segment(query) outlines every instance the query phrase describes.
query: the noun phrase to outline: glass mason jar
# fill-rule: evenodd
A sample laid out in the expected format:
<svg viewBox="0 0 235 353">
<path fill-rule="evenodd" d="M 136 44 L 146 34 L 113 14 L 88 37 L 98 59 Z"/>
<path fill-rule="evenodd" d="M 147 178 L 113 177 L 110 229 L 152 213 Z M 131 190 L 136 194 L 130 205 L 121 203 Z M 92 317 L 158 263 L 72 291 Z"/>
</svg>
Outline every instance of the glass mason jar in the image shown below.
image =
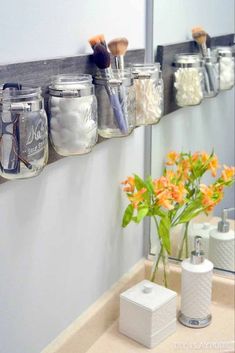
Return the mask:
<svg viewBox="0 0 235 353">
<path fill-rule="evenodd" d="M 218 60 L 216 55 L 212 54 L 212 55 L 205 57 L 202 59 L 204 64 L 204 78 L 203 82 L 204 84 L 203 93 L 205 98 L 211 98 L 216 96 L 219 92 L 219 69 Z"/>
<path fill-rule="evenodd" d="M 176 104 L 180 107 L 197 105 L 200 104 L 203 99 L 204 78 L 204 74 L 203 63 L 199 54 L 192 54 L 185 53 L 181 54 L 177 54 L 175 57 L 174 66 L 175 70 L 174 77 L 174 81 Z"/>
<path fill-rule="evenodd" d="M 93 146 L 96 144 L 98 135 L 97 130 L 97 102 L 94 93 L 94 88 L 91 75 L 79 75 L 75 76 L 69 75 L 60 75 L 53 78 L 51 85 L 49 87 L 49 110 L 50 140 L 55 150 L 59 155 L 66 156 L 84 154 L 90 152 Z"/>
<path fill-rule="evenodd" d="M 220 86 L 220 90 L 226 90 L 230 89 L 234 86 L 235 78 L 235 53 L 232 47 L 217 47 L 213 49 L 213 53 L 217 56 L 219 64 L 219 72 Z"/>
<path fill-rule="evenodd" d="M 132 74 L 130 70 L 122 70 L 124 71 L 104 69 L 106 70 L 99 70 L 102 72 L 94 78 L 95 87 L 98 104 L 98 131 L 99 135 L 105 138 L 109 138 L 125 136 L 129 135 L 134 129 L 136 122 L 136 104 L 134 84 Z"/>
<path fill-rule="evenodd" d="M 48 136 L 47 117 L 44 108 L 44 102 L 41 93 L 40 87 L 28 87 L 17 84 L 5 84 L 0 92 L 0 132 L 1 136 L 0 141 L 0 162 L 1 176 L 9 180 L 29 178 L 38 175 L 42 170 L 46 164 L 48 159 Z"/>
<path fill-rule="evenodd" d="M 136 126 L 144 125 L 148 125 L 157 123 L 163 114 L 164 106 L 164 87 L 163 82 L 162 75 L 159 62 L 154 64 L 132 64 L 132 72 L 134 76 L 134 81 L 136 96 Z"/>
</svg>

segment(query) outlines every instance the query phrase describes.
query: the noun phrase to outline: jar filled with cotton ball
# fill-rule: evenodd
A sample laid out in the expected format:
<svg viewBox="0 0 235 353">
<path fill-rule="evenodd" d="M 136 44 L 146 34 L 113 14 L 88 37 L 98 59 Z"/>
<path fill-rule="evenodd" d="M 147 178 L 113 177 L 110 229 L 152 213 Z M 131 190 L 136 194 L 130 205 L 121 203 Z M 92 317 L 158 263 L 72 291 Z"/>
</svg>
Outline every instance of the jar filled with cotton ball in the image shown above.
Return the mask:
<svg viewBox="0 0 235 353">
<path fill-rule="evenodd" d="M 49 112 L 50 140 L 56 152 L 60 155 L 65 156 L 85 154 L 91 151 L 92 147 L 96 144 L 98 135 L 97 128 L 97 103 L 92 82 L 92 76 L 83 74 L 75 76 L 69 75 L 61 75 L 54 77 L 50 86 L 49 87 Z"/>
<path fill-rule="evenodd" d="M 132 72 L 134 76 L 134 83 L 136 95 L 136 126 L 145 125 L 149 125 L 157 123 L 163 115 L 164 105 L 164 86 L 159 62 L 154 64 L 132 64 Z"/>
<path fill-rule="evenodd" d="M 220 90 L 226 90 L 230 89 L 234 86 L 235 78 L 235 53 L 232 47 L 217 47 L 213 49 L 213 53 L 218 56 L 219 66 Z"/>
<path fill-rule="evenodd" d="M 201 103 L 204 95 L 203 92 L 205 84 L 204 83 L 204 67 L 203 63 L 199 54 L 193 54 L 184 53 L 176 55 L 174 63 L 175 70 L 174 77 L 174 84 L 176 99 L 176 104 L 180 107 L 197 105 Z"/>
</svg>

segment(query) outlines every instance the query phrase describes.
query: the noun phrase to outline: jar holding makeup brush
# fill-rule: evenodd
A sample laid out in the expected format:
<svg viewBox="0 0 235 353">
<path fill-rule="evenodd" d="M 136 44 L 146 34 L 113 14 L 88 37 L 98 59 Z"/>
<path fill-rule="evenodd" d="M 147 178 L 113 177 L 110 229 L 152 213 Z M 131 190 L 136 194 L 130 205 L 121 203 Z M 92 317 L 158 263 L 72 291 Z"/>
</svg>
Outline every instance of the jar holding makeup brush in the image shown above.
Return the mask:
<svg viewBox="0 0 235 353">
<path fill-rule="evenodd" d="M 145 125 L 149 125 L 157 123 L 163 115 L 164 105 L 164 88 L 162 76 L 159 62 L 154 64 L 132 64 L 132 72 L 134 76 L 134 81 L 136 96 L 136 111 L 137 109 L 136 118 L 136 126 Z"/>
<path fill-rule="evenodd" d="M 134 129 L 136 122 L 136 101 L 133 77 L 130 70 L 105 70 L 102 76 L 102 70 L 98 70 L 101 72 L 94 77 L 95 89 L 98 105 L 98 131 L 99 135 L 105 138 L 121 137 L 129 135 Z"/>
<path fill-rule="evenodd" d="M 44 103 L 41 94 L 41 89 L 38 87 L 28 87 L 13 83 L 6 83 L 0 91 L 0 162 L 1 176 L 9 180 L 30 178 L 39 174 L 43 169 L 47 162 L 48 156 L 48 138 L 47 117 L 44 108 Z"/>
<path fill-rule="evenodd" d="M 55 150 L 59 155 L 66 156 L 84 154 L 90 152 L 93 146 L 96 144 L 98 135 L 97 130 L 97 101 L 94 92 L 94 87 L 92 83 L 92 77 L 89 75 L 60 75 L 53 78 L 51 85 L 49 87 L 49 111 L 50 133 L 50 139 Z"/>
<path fill-rule="evenodd" d="M 175 72 L 174 73 L 174 83 L 176 103 L 179 107 L 190 106 L 196 105 L 200 104 L 203 98 L 204 88 L 204 64 L 199 54 L 192 54 L 184 53 L 182 54 L 177 54 L 175 58 L 174 65 Z"/>
<path fill-rule="evenodd" d="M 227 90 L 231 89 L 234 85 L 235 81 L 235 53 L 232 47 L 217 47 L 213 49 L 213 54 L 218 57 L 219 66 L 220 90 Z"/>
</svg>

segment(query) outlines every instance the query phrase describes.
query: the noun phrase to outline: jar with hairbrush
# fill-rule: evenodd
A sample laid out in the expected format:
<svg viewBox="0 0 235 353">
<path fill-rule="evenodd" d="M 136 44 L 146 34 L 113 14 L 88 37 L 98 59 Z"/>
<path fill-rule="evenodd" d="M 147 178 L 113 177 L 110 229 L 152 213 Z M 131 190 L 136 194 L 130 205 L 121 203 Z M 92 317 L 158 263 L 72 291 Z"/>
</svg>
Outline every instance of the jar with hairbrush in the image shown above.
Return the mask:
<svg viewBox="0 0 235 353">
<path fill-rule="evenodd" d="M 230 89 L 234 86 L 235 78 L 235 52 L 233 48 L 231 47 L 215 47 L 212 52 L 218 58 L 219 68 L 219 78 L 220 82 L 219 87 L 221 91 Z"/>
<path fill-rule="evenodd" d="M 202 60 L 199 54 L 183 53 L 175 55 L 174 68 L 174 83 L 176 104 L 180 107 L 199 105 L 203 99 L 204 94 L 204 65 Z"/>
<path fill-rule="evenodd" d="M 106 70 L 104 75 L 102 75 L 102 69 L 100 69 L 98 74 L 94 78 L 95 89 L 98 105 L 98 131 L 99 135 L 105 138 L 121 137 L 129 135 L 134 129 L 136 122 L 136 101 L 133 77 L 130 70 Z"/>
<path fill-rule="evenodd" d="M 94 92 L 94 86 L 92 83 L 92 76 L 83 74 L 84 75 L 59 75 L 53 78 L 50 86 L 49 87 L 49 111 L 50 133 L 50 139 L 55 150 L 59 155 L 66 156 L 84 154 L 90 152 L 97 141 L 98 134 L 97 129 L 97 101 Z"/>
<path fill-rule="evenodd" d="M 22 179 L 33 177 L 38 175 L 42 171 L 48 160 L 48 136 L 47 117 L 44 108 L 44 102 L 41 93 L 41 87 L 30 87 L 15 83 L 5 83 L 0 91 L 0 168 L 2 177 L 9 180 Z"/>
<path fill-rule="evenodd" d="M 131 68 L 134 76 L 134 81 L 136 96 L 136 126 L 145 125 L 149 125 L 157 123 L 163 115 L 164 105 L 164 88 L 162 76 L 159 62 L 154 64 L 133 64 Z"/>
</svg>

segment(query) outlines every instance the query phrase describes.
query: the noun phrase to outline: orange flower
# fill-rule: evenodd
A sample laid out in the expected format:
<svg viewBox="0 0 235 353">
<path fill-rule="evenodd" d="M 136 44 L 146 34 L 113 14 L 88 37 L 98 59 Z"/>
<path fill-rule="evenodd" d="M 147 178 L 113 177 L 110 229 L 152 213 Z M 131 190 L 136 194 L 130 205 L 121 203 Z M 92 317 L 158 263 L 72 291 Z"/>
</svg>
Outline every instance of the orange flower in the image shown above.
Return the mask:
<svg viewBox="0 0 235 353">
<path fill-rule="evenodd" d="M 201 157 L 203 165 L 204 164 L 208 161 L 209 157 L 209 156 L 206 152 L 202 151 L 204 152 L 201 152 Z"/>
<path fill-rule="evenodd" d="M 198 160 L 200 157 L 200 153 L 198 152 L 194 152 L 192 156 L 192 161 L 194 162 L 198 161 Z"/>
<path fill-rule="evenodd" d="M 180 204 L 184 203 L 184 198 L 187 193 L 187 190 L 185 189 L 183 184 L 181 183 L 178 185 L 173 185 L 171 186 L 172 194 L 172 198 L 178 203 L 182 203 Z"/>
<path fill-rule="evenodd" d="M 190 164 L 189 159 L 182 159 L 179 164 L 178 167 L 177 173 L 179 178 L 183 181 L 184 181 L 188 180 L 189 176 L 189 173 L 191 169 L 191 165 Z"/>
<path fill-rule="evenodd" d="M 200 190 L 202 194 L 202 204 L 206 212 L 208 212 L 212 211 L 215 206 L 222 200 L 223 196 L 223 187 L 220 185 L 213 185 L 207 186 L 203 184 L 200 185 Z"/>
<path fill-rule="evenodd" d="M 226 182 L 232 181 L 233 177 L 235 174 L 235 167 L 229 167 L 225 165 L 224 166 L 223 165 L 224 169 L 222 172 L 222 179 Z"/>
<path fill-rule="evenodd" d="M 167 159 L 168 159 L 166 163 L 166 165 L 172 165 L 176 164 L 177 161 L 179 157 L 179 154 L 177 152 L 173 151 L 169 152 L 167 155 Z"/>
<path fill-rule="evenodd" d="M 134 208 L 137 208 L 140 202 L 141 204 L 142 200 L 143 202 L 144 200 L 143 194 L 148 190 L 145 188 L 143 188 L 137 192 L 132 194 L 133 195 L 128 195 L 128 197 L 131 203 L 133 204 Z"/>
<path fill-rule="evenodd" d="M 159 193 L 159 189 L 161 193 L 162 188 L 166 188 L 167 187 L 169 182 L 166 176 L 163 176 L 158 179 L 153 180 L 154 187 L 154 191 L 157 195 Z"/>
<path fill-rule="evenodd" d="M 215 154 L 209 163 L 209 168 L 211 171 L 212 176 L 215 177 L 216 177 L 217 171 L 217 170 L 220 166 L 219 165 L 218 158 Z"/>
<path fill-rule="evenodd" d="M 123 184 L 127 186 L 123 188 L 124 191 L 133 193 L 135 189 L 135 181 L 134 177 L 131 176 L 127 178 L 128 179 L 124 181 L 120 184 Z"/>
</svg>

